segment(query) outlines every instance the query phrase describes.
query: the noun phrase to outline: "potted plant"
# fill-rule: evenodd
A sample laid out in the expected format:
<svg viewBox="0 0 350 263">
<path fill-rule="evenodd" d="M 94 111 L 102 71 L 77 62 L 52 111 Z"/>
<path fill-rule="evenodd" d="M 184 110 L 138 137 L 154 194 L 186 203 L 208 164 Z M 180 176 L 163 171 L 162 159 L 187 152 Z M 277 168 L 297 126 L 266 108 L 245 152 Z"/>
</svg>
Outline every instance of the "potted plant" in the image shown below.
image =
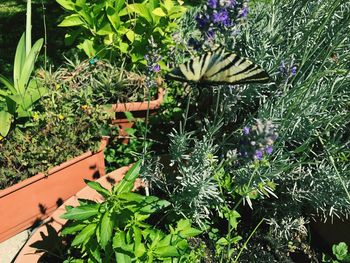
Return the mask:
<svg viewBox="0 0 350 263">
<path fill-rule="evenodd" d="M 167 234 L 142 222 L 158 211 L 169 205 L 169 203 L 154 196 L 144 196 L 130 191 L 140 186 L 138 178 L 140 171 L 140 160 L 131 167 L 123 167 L 95 182 L 87 182 L 88 186 L 66 202 L 66 209 L 63 205 L 55 212 L 47 223 L 39 228 L 28 241 L 17 257 L 15 262 L 37 262 L 41 260 L 63 260 L 56 253 L 53 257 L 42 252 L 49 251 L 56 245 L 63 245 L 59 239 L 48 241 L 58 233 L 65 235 L 76 233 L 80 237 L 75 239 L 72 244 L 79 251 L 81 246 L 86 247 L 88 257 L 97 257 L 96 261 L 106 260 L 111 261 L 115 260 L 128 262 L 134 257 L 152 260 L 180 256 L 184 259 L 190 257 L 191 253 L 187 239 L 198 235 L 201 231 L 191 227 L 190 220 L 180 220 L 175 228 L 171 228 L 171 233 Z M 133 238 L 128 241 L 124 240 L 126 235 L 132 234 Z M 94 249 L 96 253 L 90 254 L 93 243 L 98 246 Z M 116 224 L 116 218 L 120 220 L 120 229 Z M 142 233 L 148 233 L 148 237 L 142 238 Z M 68 218 L 69 222 L 62 231 L 62 226 L 67 223 Z M 86 235 L 88 228 L 91 234 Z M 111 182 L 116 183 L 112 188 Z M 95 231 L 98 223 L 99 230 Z M 97 245 L 96 238 L 100 240 Z M 121 206 L 115 205 L 120 202 Z M 86 221 L 88 217 L 90 224 Z M 50 238 L 45 241 L 45 237 Z"/>
<path fill-rule="evenodd" d="M 84 186 L 83 179 L 95 180 L 104 174 L 104 148 L 106 144 L 106 139 L 101 140 L 102 136 L 109 131 L 108 116 L 102 107 L 95 107 L 90 103 L 91 99 L 85 91 L 77 90 L 65 90 L 63 87 L 57 90 L 49 90 L 47 96 L 42 97 L 32 115 L 25 128 L 17 128 L 10 130 L 9 134 L 0 143 L 1 152 L 0 157 L 0 184 L 1 188 L 0 195 L 0 211 L 2 215 L 0 230 L 0 242 L 27 228 L 35 225 L 45 218 L 65 200 L 74 194 Z"/>
<path fill-rule="evenodd" d="M 85 89 L 90 94 L 94 104 L 105 106 L 106 110 L 109 114 L 111 119 L 111 123 L 119 127 L 119 137 L 124 138 L 123 143 L 128 143 L 128 138 L 127 129 L 133 127 L 134 123 L 133 119 L 127 116 L 126 112 L 130 112 L 133 117 L 138 118 L 145 118 L 148 111 L 151 115 L 158 109 L 163 101 L 164 91 L 162 87 L 162 82 L 159 77 L 156 83 L 148 84 L 149 80 L 144 74 L 127 71 L 119 67 L 104 59 L 100 60 L 96 59 L 80 61 L 78 58 L 68 60 L 65 64 L 52 74 L 41 73 L 42 78 L 48 80 L 50 86 L 54 87 L 65 86 L 70 89 Z"/>
</svg>

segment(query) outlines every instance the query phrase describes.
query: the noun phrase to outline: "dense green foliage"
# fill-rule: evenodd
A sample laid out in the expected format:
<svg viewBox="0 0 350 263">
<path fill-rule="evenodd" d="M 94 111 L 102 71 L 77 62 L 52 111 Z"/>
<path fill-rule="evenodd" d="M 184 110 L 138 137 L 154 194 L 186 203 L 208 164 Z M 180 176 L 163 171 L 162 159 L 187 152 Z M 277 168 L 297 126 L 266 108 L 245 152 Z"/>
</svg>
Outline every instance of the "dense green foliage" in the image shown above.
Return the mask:
<svg viewBox="0 0 350 263">
<path fill-rule="evenodd" d="M 179 220 L 176 227 L 169 226 L 169 234 L 148 224 L 147 221 L 151 216 L 170 205 L 168 201 L 160 199 L 154 196 L 146 196 L 131 192 L 134 186 L 135 181 L 140 173 L 140 161 L 133 165 L 122 180 L 110 191 L 103 187 L 98 182 L 87 182 L 88 186 L 100 193 L 106 200 L 101 204 L 87 200 L 81 200 L 79 207 L 67 207 L 67 212 L 61 217 L 70 220 L 69 223 L 62 232 L 63 235 L 75 235 L 71 245 L 71 249 L 68 253 L 68 258 L 65 262 L 75 262 L 74 258 L 79 259 L 79 262 L 87 262 L 93 260 L 96 262 L 130 262 L 134 261 L 143 262 L 190 262 L 193 257 L 187 239 L 199 235 L 201 231 L 191 227 L 190 220 Z M 74 248 L 81 252 L 77 256 L 74 252 Z"/>
<path fill-rule="evenodd" d="M 0 154 L 0 187 L 1 189 L 41 172 L 45 172 L 50 168 L 62 163 L 69 159 L 89 150 L 97 150 L 101 139 L 101 135 L 107 135 L 109 127 L 108 122 L 109 117 L 102 107 L 91 103 L 92 93 L 86 90 L 67 90 L 62 88 L 50 92 L 50 96 L 46 96 L 39 101 L 37 110 L 33 114 L 31 120 L 26 129 L 15 129 L 11 130 L 8 136 L 0 142 L 1 151 Z"/>
<path fill-rule="evenodd" d="M 70 221 L 63 231 L 65 248 L 59 256 L 69 262 L 296 262 L 303 260 L 322 261 L 322 252 L 314 245 L 309 226 L 311 220 L 331 220 L 334 216 L 344 219 L 350 216 L 350 77 L 350 3 L 338 0 L 197 1 L 191 7 L 188 2 L 164 0 L 126 1 L 103 0 L 96 4 L 91 1 L 56 0 L 65 10 L 59 25 L 67 29 L 66 44 L 74 44 L 90 58 L 81 62 L 72 56 L 67 58 L 68 63 L 50 72 L 40 71 L 41 78 L 31 80 L 48 88 L 48 94 L 40 98 L 32 109 L 27 125 L 10 130 L 8 137 L 0 141 L 0 188 L 48 168 L 97 145 L 102 134 L 116 135 L 111 132 L 107 114 L 101 104 L 140 99 L 151 100 L 163 71 L 220 46 L 252 59 L 271 75 L 269 84 L 212 86 L 185 85 L 170 81 L 164 103 L 158 115 L 150 117 L 128 130 L 131 140 L 130 145 L 121 145 L 115 139 L 106 151 L 109 170 L 141 159 L 128 173 L 124 179 L 110 191 L 95 182 L 87 182 L 88 186 L 100 193 L 105 199 L 102 203 L 84 200 L 76 208 L 68 207 L 64 217 Z M 348 245 L 341 243 L 333 246 L 333 258 L 323 257 L 324 262 L 349 262 Z M 138 175 L 144 183 L 145 194 L 131 192 Z M 123 68 L 142 71 L 135 73 Z"/>
<path fill-rule="evenodd" d="M 157 0 L 129 2 L 127 1 L 104 0 L 97 4 L 91 1 L 56 0 L 67 12 L 67 14 L 59 25 L 61 27 L 70 27 L 74 28 L 66 34 L 65 40 L 66 44 L 70 45 L 76 42 L 79 49 L 83 50 L 88 57 L 100 57 L 113 59 L 117 58 L 122 61 L 126 61 L 126 65 L 142 63 L 146 64 L 145 56 L 152 47 L 152 45 L 156 45 L 160 49 L 160 53 L 166 60 L 169 48 L 175 44 L 172 38 L 172 34 L 177 27 L 176 21 L 184 12 L 186 8 L 173 1 L 169 0 L 161 1 Z M 148 39 L 153 39 L 154 43 L 150 44 Z"/>
</svg>

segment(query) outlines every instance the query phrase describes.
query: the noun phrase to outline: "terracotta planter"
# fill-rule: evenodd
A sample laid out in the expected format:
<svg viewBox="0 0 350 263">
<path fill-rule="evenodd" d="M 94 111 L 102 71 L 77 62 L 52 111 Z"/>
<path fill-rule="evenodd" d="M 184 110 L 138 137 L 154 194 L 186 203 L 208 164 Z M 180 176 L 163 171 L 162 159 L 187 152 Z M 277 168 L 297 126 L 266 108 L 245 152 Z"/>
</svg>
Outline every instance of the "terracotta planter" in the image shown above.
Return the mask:
<svg viewBox="0 0 350 263">
<path fill-rule="evenodd" d="M 107 139 L 103 139 L 99 151 L 95 153 L 89 152 L 83 154 L 60 165 L 49 170 L 47 174 L 41 173 L 14 185 L 6 189 L 0 191 L 0 242 L 1 242 L 28 228 L 38 225 L 42 220 L 46 218 L 65 201 L 85 186 L 84 179 L 93 180 L 105 175 L 104 154 L 104 149 L 107 143 Z"/>
<path fill-rule="evenodd" d="M 122 143 L 126 144 L 129 140 L 128 137 L 128 133 L 126 132 L 126 128 L 132 128 L 135 122 L 130 122 L 125 116 L 124 112 L 131 112 L 135 118 L 145 118 L 148 109 L 150 114 L 154 113 L 160 106 L 164 99 L 164 92 L 163 88 L 158 88 L 158 94 L 157 99 L 151 101 L 122 103 L 112 104 L 110 111 L 114 114 L 113 119 L 111 123 L 118 126 L 120 130 L 118 135 L 123 139 Z"/>
<path fill-rule="evenodd" d="M 103 201 L 103 197 L 94 190 L 86 186 L 66 201 L 47 219 L 45 224 L 41 225 L 30 238 L 22 249 L 19 253 L 14 263 L 27 263 L 38 262 L 40 258 L 44 253 L 41 249 L 41 251 L 33 247 L 34 243 L 43 242 L 43 238 L 47 241 L 44 243 L 49 245 L 47 246 L 55 246 L 55 238 L 60 232 L 63 226 L 67 220 L 59 218 L 66 211 L 65 206 L 67 205 L 76 206 L 79 204 L 77 199 L 88 199 L 98 201 Z M 119 182 L 124 176 L 130 167 L 131 166 L 127 166 L 118 169 L 112 172 L 107 175 L 102 177 L 97 180 L 101 185 L 109 189 L 111 189 L 113 185 Z M 135 185 L 135 187 L 140 187 L 140 181 L 138 180 Z M 47 248 L 48 251 L 51 248 Z"/>
</svg>

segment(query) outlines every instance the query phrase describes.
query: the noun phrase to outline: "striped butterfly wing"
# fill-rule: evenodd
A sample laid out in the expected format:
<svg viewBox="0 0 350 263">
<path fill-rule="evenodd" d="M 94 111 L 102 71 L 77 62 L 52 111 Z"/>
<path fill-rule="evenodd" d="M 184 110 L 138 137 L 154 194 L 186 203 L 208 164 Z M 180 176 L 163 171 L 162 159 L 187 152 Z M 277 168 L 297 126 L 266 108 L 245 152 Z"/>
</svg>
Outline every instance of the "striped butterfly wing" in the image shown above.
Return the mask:
<svg viewBox="0 0 350 263">
<path fill-rule="evenodd" d="M 240 57 L 234 53 L 226 52 L 222 47 L 214 52 L 209 52 L 199 57 L 197 57 L 181 65 L 170 72 L 167 76 L 169 78 L 182 81 L 203 83 L 204 84 L 216 85 L 225 84 L 238 84 L 258 82 L 261 83 L 268 82 L 269 76 L 260 66 L 256 65 L 248 59 Z"/>
</svg>

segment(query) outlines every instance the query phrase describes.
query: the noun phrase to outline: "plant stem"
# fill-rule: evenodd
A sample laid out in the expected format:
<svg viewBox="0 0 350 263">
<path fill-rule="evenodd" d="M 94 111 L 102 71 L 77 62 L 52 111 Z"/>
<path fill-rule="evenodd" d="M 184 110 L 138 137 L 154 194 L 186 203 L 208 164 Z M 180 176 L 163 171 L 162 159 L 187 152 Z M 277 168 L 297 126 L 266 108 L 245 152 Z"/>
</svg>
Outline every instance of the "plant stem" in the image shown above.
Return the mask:
<svg viewBox="0 0 350 263">
<path fill-rule="evenodd" d="M 45 11 L 46 9 L 43 0 L 41 0 L 42 7 L 43 13 L 43 18 L 44 34 L 44 63 L 45 77 L 45 81 L 46 83 L 46 79 L 47 63 L 47 34 L 46 17 Z"/>
<path fill-rule="evenodd" d="M 239 254 L 237 256 L 233 262 L 234 263 L 238 262 L 238 260 L 240 256 L 243 251 L 244 248 L 246 248 L 246 246 L 249 241 L 260 226 L 263 222 L 266 219 L 262 218 L 260 222 L 258 224 L 254 229 L 251 234 L 250 234 L 248 238 L 245 242 L 240 250 Z"/>
<path fill-rule="evenodd" d="M 26 56 L 28 56 L 31 49 L 31 26 L 32 28 L 31 21 L 31 0 L 27 0 L 27 4 L 26 21 Z"/>
</svg>

